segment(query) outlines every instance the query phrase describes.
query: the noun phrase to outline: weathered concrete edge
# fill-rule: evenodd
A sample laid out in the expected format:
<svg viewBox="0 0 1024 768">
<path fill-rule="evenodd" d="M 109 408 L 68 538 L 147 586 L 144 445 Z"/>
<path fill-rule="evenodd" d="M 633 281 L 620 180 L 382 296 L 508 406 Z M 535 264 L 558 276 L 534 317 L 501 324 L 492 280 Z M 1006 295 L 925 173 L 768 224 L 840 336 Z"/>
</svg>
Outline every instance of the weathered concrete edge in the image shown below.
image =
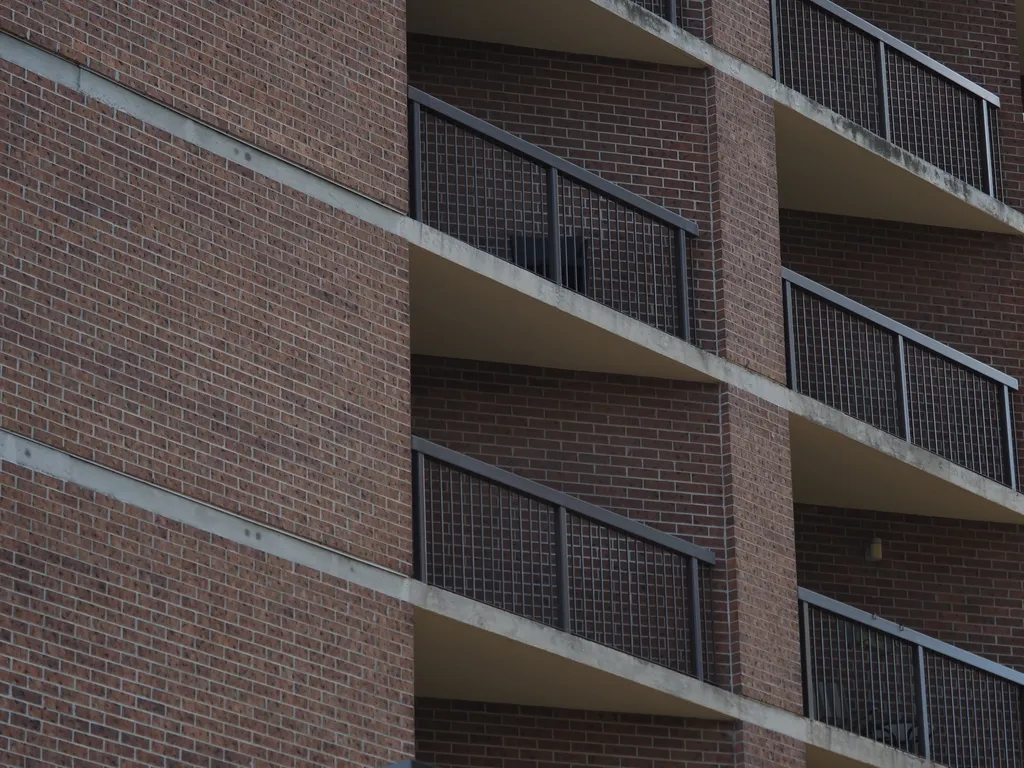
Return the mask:
<svg viewBox="0 0 1024 768">
<path fill-rule="evenodd" d="M 960 180 L 905 150 L 887 141 L 775 80 L 768 75 L 736 57 L 721 50 L 642 7 L 632 0 L 588 0 L 596 6 L 633 24 L 712 68 L 741 82 L 776 102 L 952 195 L 981 211 L 1013 230 L 1024 233 L 1024 214 Z"/>
<path fill-rule="evenodd" d="M 0 430 L 0 464 L 10 464 L 63 481 L 159 516 L 298 565 L 307 567 L 444 617 L 525 644 L 577 664 L 584 665 L 700 706 L 731 720 L 741 720 L 878 768 L 915 768 L 928 764 L 879 744 L 723 690 L 597 644 L 416 581 L 400 573 L 305 539 L 164 489 L 5 430 Z"/>
<path fill-rule="evenodd" d="M 171 135 L 351 215 L 426 250 L 497 281 L 723 383 L 733 385 L 797 415 L 841 433 L 1020 514 L 1024 514 L 1024 498 L 1005 487 L 783 387 L 778 384 L 540 278 L 422 224 L 375 201 L 197 121 L 62 58 L 5 33 L 0 33 L 0 58 L 121 111 Z M 695 42 L 714 55 L 728 59 L 776 87 L 773 80 L 645 11 L 677 35 Z M 589 0 L 609 7 L 632 9 L 632 19 L 638 7 L 630 0 Z"/>
<path fill-rule="evenodd" d="M 43 50 L 9 34 L 0 32 L 0 59 L 40 76 L 122 112 L 154 128 L 328 205 L 392 234 L 398 234 L 406 215 L 353 191 L 286 160 L 238 139 L 101 76 L 75 63 Z"/>
</svg>

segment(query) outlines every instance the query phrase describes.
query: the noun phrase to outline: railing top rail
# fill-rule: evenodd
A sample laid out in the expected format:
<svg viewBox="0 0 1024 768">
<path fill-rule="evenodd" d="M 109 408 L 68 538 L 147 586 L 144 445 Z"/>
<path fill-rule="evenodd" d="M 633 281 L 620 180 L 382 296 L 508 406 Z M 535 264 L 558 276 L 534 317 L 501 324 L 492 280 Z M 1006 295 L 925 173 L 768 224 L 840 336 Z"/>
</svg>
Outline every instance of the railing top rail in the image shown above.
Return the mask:
<svg viewBox="0 0 1024 768">
<path fill-rule="evenodd" d="M 798 588 L 798 596 L 801 601 L 841 617 L 858 623 L 906 642 L 917 645 L 935 653 L 983 671 L 1017 685 L 1024 686 L 1024 674 L 936 639 L 843 603 L 803 588 Z"/>
<path fill-rule="evenodd" d="M 461 125 L 469 130 L 490 139 L 527 158 L 557 170 L 578 182 L 614 199 L 635 210 L 694 236 L 699 235 L 699 228 L 696 223 L 602 178 L 597 175 L 465 112 L 410 85 L 408 95 L 410 100 Z"/>
<path fill-rule="evenodd" d="M 883 42 L 891 48 L 919 63 L 996 107 L 1000 107 L 999 97 L 930 57 L 924 54 L 830 0 L 805 0 L 816 5 L 866 34 Z"/>
<path fill-rule="evenodd" d="M 622 532 L 713 566 L 716 560 L 715 554 L 709 550 L 563 493 L 426 440 L 413 436 L 412 441 L 412 450 L 553 506 L 560 507 Z"/>
<path fill-rule="evenodd" d="M 899 335 L 919 346 L 929 350 L 1014 391 L 1018 390 L 1019 385 L 1017 380 L 946 345 L 871 309 L 814 281 L 787 268 L 782 268 L 782 277 L 786 281 L 874 324 Z"/>
</svg>

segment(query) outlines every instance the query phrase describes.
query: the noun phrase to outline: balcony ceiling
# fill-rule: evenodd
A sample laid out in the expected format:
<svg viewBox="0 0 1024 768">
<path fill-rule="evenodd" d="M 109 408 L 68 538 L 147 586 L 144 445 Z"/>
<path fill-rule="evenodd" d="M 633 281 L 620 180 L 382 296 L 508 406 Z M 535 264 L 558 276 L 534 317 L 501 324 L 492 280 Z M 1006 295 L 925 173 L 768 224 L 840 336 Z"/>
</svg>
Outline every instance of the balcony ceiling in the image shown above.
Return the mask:
<svg viewBox="0 0 1024 768">
<path fill-rule="evenodd" d="M 703 68 L 707 65 L 688 55 L 675 46 L 650 33 L 638 24 L 590 0 L 518 0 L 514 2 L 489 0 L 408 0 L 407 23 L 409 32 L 551 50 Z M 630 12 L 638 13 L 633 7 L 625 5 Z"/>
<path fill-rule="evenodd" d="M 794 502 L 802 504 L 983 521 L 1021 524 L 1021 513 L 956 485 L 844 434 L 791 413 L 790 431 Z M 936 462 L 947 463 L 935 456 Z"/>
<path fill-rule="evenodd" d="M 709 382 L 709 377 L 674 360 L 549 304 L 543 303 L 521 291 L 456 264 L 417 246 L 410 246 L 410 262 L 412 353 L 418 354 L 574 370 L 627 374 Z M 635 326 L 640 324 L 600 307 L 600 312 Z M 552 292 L 566 293 L 549 284 Z M 581 297 L 571 297 L 579 302 L 590 303 Z M 497 262 L 493 257 L 480 255 L 488 261 Z M 651 335 L 662 336 L 652 329 Z"/>
<path fill-rule="evenodd" d="M 995 217 L 949 192 L 904 169 L 884 156 L 892 145 L 869 135 L 867 139 L 876 145 L 876 151 L 869 150 L 787 106 L 777 103 L 775 109 L 779 202 L 781 208 L 930 225 L 1014 234 L 1020 233 Z"/>
<path fill-rule="evenodd" d="M 417 610 L 415 616 L 415 692 L 417 697 L 425 697 L 578 709 L 721 719 L 722 715 L 683 699 L 583 664 L 577 663 L 526 644 L 423 610 Z"/>
</svg>

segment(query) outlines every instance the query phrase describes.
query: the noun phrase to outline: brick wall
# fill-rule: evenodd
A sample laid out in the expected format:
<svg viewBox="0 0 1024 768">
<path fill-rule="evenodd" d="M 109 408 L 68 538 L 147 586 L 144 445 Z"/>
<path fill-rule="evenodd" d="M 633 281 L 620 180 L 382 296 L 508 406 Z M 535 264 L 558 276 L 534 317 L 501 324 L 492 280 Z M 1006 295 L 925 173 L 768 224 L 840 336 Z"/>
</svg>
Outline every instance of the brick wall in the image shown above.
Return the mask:
<svg viewBox="0 0 1024 768">
<path fill-rule="evenodd" d="M 22 37 L 167 104 L 402 210 L 406 209 L 405 4 L 396 0 L 359 0 L 352 2 L 275 1 L 255 5 L 237 0 L 207 4 L 157 0 L 101 2 L 82 0 L 34 2 L 11 0 L 0 15 L 0 30 Z"/>
<path fill-rule="evenodd" d="M 1022 112 L 1018 34 L 1016 24 L 1017 4 L 1012 0 L 981 0 L 967 4 L 948 0 L 844 0 L 841 5 L 997 95 L 1001 101 L 999 124 L 1002 146 L 1002 158 L 1006 188 L 1006 202 L 1018 208 L 1024 205 L 1024 116 Z"/>
<path fill-rule="evenodd" d="M 1024 338 L 1018 330 L 1020 309 L 1018 297 L 1024 292 L 1024 271 L 1020 266 L 1018 237 L 791 211 L 783 211 L 780 217 L 784 265 L 1018 379 L 1024 376 Z M 1019 397 L 1015 395 L 1017 444 L 1024 438 L 1024 412 Z"/>
<path fill-rule="evenodd" d="M 402 569 L 410 559 L 408 476 L 407 255 L 398 240 L 292 191 L 257 177 L 45 80 L 4 64 L 0 69 L 0 141 L 7 149 L 1 177 L 5 204 L 0 212 L 3 333 L 0 337 L 0 426 L 181 493 L 340 547 L 359 556 Z"/>
<path fill-rule="evenodd" d="M 430 699 L 416 699 L 416 758 L 443 768 L 537 768 L 572 765 L 605 766 L 620 768 L 649 768 L 671 764 L 702 766 L 736 766 L 733 726 L 727 723 L 667 717 L 553 709 Z"/>
<path fill-rule="evenodd" d="M 381 766 L 413 756 L 412 608 L 348 583 L 162 519 L 77 487 L 7 464 L 0 467 L 0 734 L 2 763 L 13 766 L 57 765 L 69 767 L 170 765 L 298 767 L 345 765 Z"/>
<path fill-rule="evenodd" d="M 709 181 L 707 71 L 412 35 L 409 44 L 409 83 L 666 208 L 696 221 L 703 231 L 700 240 L 691 244 L 690 261 L 695 291 L 699 342 L 704 346 L 714 345 L 714 282 L 709 245 L 711 190 Z"/>
<path fill-rule="evenodd" d="M 719 355 L 778 381 L 785 381 L 782 325 L 777 186 L 773 106 L 765 97 L 734 80 L 716 73 L 711 77 L 715 107 L 709 129 L 712 164 L 712 216 L 715 222 L 713 247 L 716 282 L 717 334 Z"/>
<path fill-rule="evenodd" d="M 796 511 L 798 577 L 800 585 L 1019 670 L 1024 669 L 1024 629 L 1019 618 L 1024 604 L 1024 538 L 1020 526 L 798 505 Z M 880 563 L 866 562 L 866 549 L 875 536 L 881 539 L 884 557 Z"/>
<path fill-rule="evenodd" d="M 796 580 L 790 468 L 788 418 L 784 411 L 732 387 L 725 387 L 722 394 L 724 455 L 725 461 L 724 513 L 727 547 L 724 576 L 728 584 L 729 624 L 719 629 L 727 633 L 731 661 L 730 678 L 733 691 L 793 711 L 801 711 L 800 655 L 797 621 Z"/>
<path fill-rule="evenodd" d="M 772 57 L 770 3 L 757 0 L 703 0 L 703 15 L 705 34 L 707 40 L 720 49 L 771 75 L 773 70 Z M 691 25 L 685 28 L 697 35 Z"/>
</svg>

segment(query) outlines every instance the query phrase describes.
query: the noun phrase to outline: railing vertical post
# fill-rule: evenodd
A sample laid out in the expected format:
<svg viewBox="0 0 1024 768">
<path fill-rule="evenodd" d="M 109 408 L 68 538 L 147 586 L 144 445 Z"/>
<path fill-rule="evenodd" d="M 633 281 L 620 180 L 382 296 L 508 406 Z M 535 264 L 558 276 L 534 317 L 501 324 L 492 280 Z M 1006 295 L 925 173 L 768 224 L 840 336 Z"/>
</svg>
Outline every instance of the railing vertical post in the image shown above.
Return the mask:
<svg viewBox="0 0 1024 768">
<path fill-rule="evenodd" d="M 692 673 L 695 678 L 702 681 L 705 679 L 702 617 L 699 563 L 695 557 L 688 557 L 688 588 L 690 600 L 690 620 L 691 648 L 692 656 L 691 663 Z"/>
<path fill-rule="evenodd" d="M 1015 447 L 1015 440 L 1010 387 L 1002 385 L 1002 437 L 1007 483 L 1015 491 L 1018 487 Z"/>
<path fill-rule="evenodd" d="M 883 40 L 878 40 L 876 53 L 877 57 L 876 69 L 877 79 L 877 90 L 879 98 L 879 123 L 882 137 L 889 141 L 892 141 L 891 115 L 889 103 L 889 94 L 887 70 L 887 47 Z"/>
<path fill-rule="evenodd" d="M 980 98 L 980 117 L 982 132 L 982 156 L 984 165 L 983 170 L 985 174 L 986 192 L 994 197 L 996 193 L 995 184 L 995 178 L 994 159 L 990 121 L 991 112 L 987 100 Z"/>
<path fill-rule="evenodd" d="M 681 228 L 675 228 L 674 233 L 674 246 L 678 269 L 678 283 L 676 287 L 677 295 L 677 309 L 678 315 L 677 322 L 678 334 L 684 341 L 692 342 L 691 331 L 691 320 L 689 282 L 686 234 Z"/>
<path fill-rule="evenodd" d="M 897 391 L 897 407 L 900 420 L 901 436 L 909 442 L 912 438 L 911 423 L 909 409 L 909 401 L 907 385 L 905 340 L 902 335 L 896 334 L 896 340 L 895 349 L 896 353 L 895 368 Z"/>
<path fill-rule="evenodd" d="M 422 154 L 420 124 L 421 126 L 421 108 L 418 102 L 410 101 L 408 117 L 409 143 L 409 209 L 411 218 L 417 221 L 422 221 L 422 171 L 421 164 Z"/>
<path fill-rule="evenodd" d="M 559 173 L 557 169 L 549 166 L 548 173 L 547 188 L 549 229 L 548 234 L 548 265 L 548 277 L 559 285 L 563 285 L 563 277 L 561 263 L 559 212 Z"/>
<path fill-rule="evenodd" d="M 558 624 L 559 628 L 567 632 L 571 632 L 571 622 L 569 598 L 568 555 L 567 514 L 565 507 L 558 506 L 556 514 L 556 573 Z"/>
<path fill-rule="evenodd" d="M 678 24 L 678 11 L 677 0 L 665 0 L 664 7 L 665 18 L 672 24 Z"/>
<path fill-rule="evenodd" d="M 798 385 L 797 368 L 797 353 L 795 341 L 795 330 L 793 312 L 793 306 L 792 285 L 790 281 L 783 279 L 783 286 L 785 335 L 787 367 L 787 384 L 790 389 L 796 390 Z"/>
<path fill-rule="evenodd" d="M 773 76 L 777 81 L 782 82 L 781 61 L 780 34 L 780 21 L 779 4 L 780 0 L 770 0 L 770 11 L 771 39 L 773 63 Z"/>
<path fill-rule="evenodd" d="M 427 582 L 427 559 L 425 497 L 425 474 L 423 454 L 418 451 L 412 451 L 412 489 L 413 511 L 413 563 L 414 577 L 421 581 Z"/>
<path fill-rule="evenodd" d="M 925 657 L 924 647 L 917 645 L 916 650 L 915 679 L 915 695 L 916 723 L 919 742 L 919 755 L 929 761 L 932 756 L 928 709 Z"/>
<path fill-rule="evenodd" d="M 801 638 L 801 656 L 803 671 L 805 715 L 810 720 L 816 720 L 816 692 L 813 668 L 813 662 L 810 607 L 807 602 L 801 601 L 799 618 Z"/>
</svg>

